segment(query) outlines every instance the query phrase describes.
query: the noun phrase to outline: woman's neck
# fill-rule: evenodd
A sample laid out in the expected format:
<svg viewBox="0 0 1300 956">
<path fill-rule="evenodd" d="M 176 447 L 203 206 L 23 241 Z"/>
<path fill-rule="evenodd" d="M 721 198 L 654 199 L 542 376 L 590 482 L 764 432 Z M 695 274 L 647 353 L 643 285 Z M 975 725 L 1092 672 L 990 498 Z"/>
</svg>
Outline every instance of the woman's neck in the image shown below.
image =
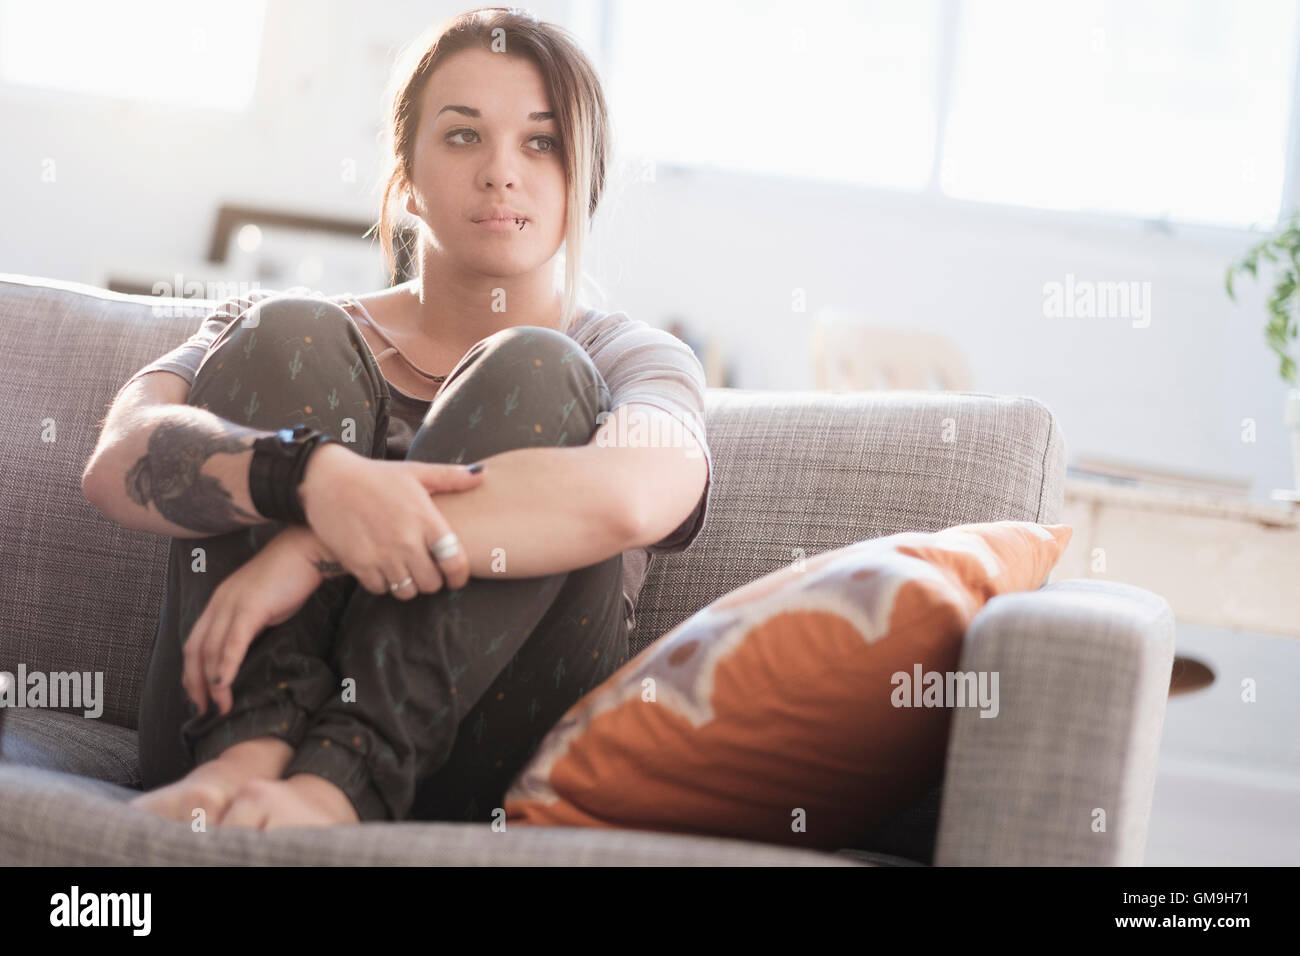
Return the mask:
<svg viewBox="0 0 1300 956">
<path fill-rule="evenodd" d="M 527 325 L 558 329 L 567 328 L 568 322 L 562 321 L 563 294 L 552 285 L 549 266 L 536 270 L 535 274 L 487 285 L 482 280 L 468 281 L 442 273 L 426 254 L 419 275 L 409 283 L 407 314 L 414 328 L 441 341 L 462 344 L 466 349 L 480 340 L 504 328 Z M 505 307 L 502 311 L 494 310 L 493 305 L 501 301 Z"/>
</svg>

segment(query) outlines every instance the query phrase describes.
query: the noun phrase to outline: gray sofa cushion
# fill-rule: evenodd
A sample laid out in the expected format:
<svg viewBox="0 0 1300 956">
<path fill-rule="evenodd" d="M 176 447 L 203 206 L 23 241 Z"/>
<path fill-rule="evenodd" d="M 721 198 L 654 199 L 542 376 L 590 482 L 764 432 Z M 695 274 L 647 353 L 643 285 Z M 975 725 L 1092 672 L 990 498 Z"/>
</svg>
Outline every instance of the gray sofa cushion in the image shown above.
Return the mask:
<svg viewBox="0 0 1300 956">
<path fill-rule="evenodd" d="M 101 721 L 135 729 L 138 696 L 161 605 L 167 540 L 161 536 L 127 530 L 109 521 L 83 497 L 80 476 L 97 440 L 102 419 L 117 389 L 136 368 L 182 341 L 199 326 L 199 313 L 173 318 L 155 317 L 147 303 L 87 287 L 0 276 L 0 437 L 8 449 L 0 459 L 0 576 L 6 627 L 0 630 L 0 659 L 11 672 L 24 661 L 29 671 L 103 671 L 104 705 Z"/>
<path fill-rule="evenodd" d="M 136 733 L 129 729 L 79 715 L 43 709 L 6 709 L 0 715 L 0 764 L 16 764 L 84 776 L 137 790 L 141 786 Z"/>
<path fill-rule="evenodd" d="M 827 853 L 728 839 L 641 831 L 518 826 L 501 833 L 477 823 L 372 823 L 330 828 L 285 828 L 269 832 L 217 827 L 195 833 L 187 823 L 163 820 L 150 813 L 122 805 L 136 793 L 108 783 L 48 770 L 0 764 L 0 846 L 9 865 L 268 865 L 361 866 L 378 865 L 443 866 L 833 866 L 895 863 L 885 856 Z"/>
</svg>

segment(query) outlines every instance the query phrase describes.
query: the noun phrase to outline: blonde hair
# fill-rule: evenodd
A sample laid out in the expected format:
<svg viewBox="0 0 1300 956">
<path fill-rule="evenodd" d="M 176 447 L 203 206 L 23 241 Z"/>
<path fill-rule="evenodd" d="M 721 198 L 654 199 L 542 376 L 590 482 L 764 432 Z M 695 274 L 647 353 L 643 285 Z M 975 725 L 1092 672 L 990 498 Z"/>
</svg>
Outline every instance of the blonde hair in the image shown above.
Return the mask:
<svg viewBox="0 0 1300 956">
<path fill-rule="evenodd" d="M 581 294 L 583 256 L 590 223 L 605 190 L 610 148 L 610 126 L 606 102 L 597 72 L 570 33 L 555 25 L 540 20 L 528 10 L 514 7 L 485 7 L 463 13 L 426 31 L 404 50 L 394 71 L 389 92 L 391 106 L 383 132 L 393 163 L 384 183 L 377 228 L 390 274 L 395 275 L 395 223 L 392 199 L 411 186 L 415 139 L 419 124 L 422 97 L 432 72 L 449 56 L 465 49 L 482 48 L 528 59 L 540 69 L 559 130 L 566 178 L 566 222 L 563 254 L 565 270 L 562 318 L 566 331 Z"/>
</svg>

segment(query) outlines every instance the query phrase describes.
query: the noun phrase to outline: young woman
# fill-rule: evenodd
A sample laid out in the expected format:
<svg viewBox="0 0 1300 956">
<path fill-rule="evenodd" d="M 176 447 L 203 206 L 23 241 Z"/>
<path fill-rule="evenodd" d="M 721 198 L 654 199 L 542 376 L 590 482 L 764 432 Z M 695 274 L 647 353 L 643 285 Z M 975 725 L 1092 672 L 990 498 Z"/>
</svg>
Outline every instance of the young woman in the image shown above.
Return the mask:
<svg viewBox="0 0 1300 956">
<path fill-rule="evenodd" d="M 136 373 L 171 372 L 189 382 L 187 418 L 152 429 L 145 452 L 125 476 L 129 497 L 187 531 L 172 537 L 166 598 L 142 698 L 139 748 L 146 791 L 132 805 L 189 823 L 201 807 L 209 824 L 265 828 L 395 819 L 492 820 L 510 781 L 564 711 L 626 661 L 633 605 L 651 555 L 686 548 L 702 528 L 713 469 L 703 426 L 705 375 L 689 347 L 642 321 L 577 305 L 583 243 L 604 187 L 609 138 L 605 102 L 595 70 L 566 32 L 512 8 L 486 8 L 463 14 L 416 43 L 409 66 L 397 71 L 389 129 L 394 159 L 379 217 L 385 252 L 393 262 L 391 202 L 401 198 L 418 225 L 417 278 L 361 297 L 259 292 L 224 303 L 189 341 Z M 217 456 L 232 456 L 234 471 L 217 468 Z"/>
</svg>

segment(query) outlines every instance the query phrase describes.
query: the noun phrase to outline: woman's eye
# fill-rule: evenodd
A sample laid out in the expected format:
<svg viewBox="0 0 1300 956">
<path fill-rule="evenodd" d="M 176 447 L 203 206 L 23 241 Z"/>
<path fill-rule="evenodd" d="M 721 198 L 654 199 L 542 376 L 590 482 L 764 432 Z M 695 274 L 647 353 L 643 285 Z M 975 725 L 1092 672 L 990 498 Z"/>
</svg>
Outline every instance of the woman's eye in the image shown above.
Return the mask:
<svg viewBox="0 0 1300 956">
<path fill-rule="evenodd" d="M 477 138 L 477 133 L 470 129 L 458 129 L 448 133 L 445 138 L 446 142 L 453 145 L 470 145 L 462 141 L 456 141 L 455 137 L 470 135 Z M 532 138 L 529 142 L 540 140 L 544 141 L 548 144 L 548 148 L 534 150 L 544 154 L 556 151 L 559 147 L 559 142 L 552 137 L 545 135 L 539 135 Z"/>
</svg>

